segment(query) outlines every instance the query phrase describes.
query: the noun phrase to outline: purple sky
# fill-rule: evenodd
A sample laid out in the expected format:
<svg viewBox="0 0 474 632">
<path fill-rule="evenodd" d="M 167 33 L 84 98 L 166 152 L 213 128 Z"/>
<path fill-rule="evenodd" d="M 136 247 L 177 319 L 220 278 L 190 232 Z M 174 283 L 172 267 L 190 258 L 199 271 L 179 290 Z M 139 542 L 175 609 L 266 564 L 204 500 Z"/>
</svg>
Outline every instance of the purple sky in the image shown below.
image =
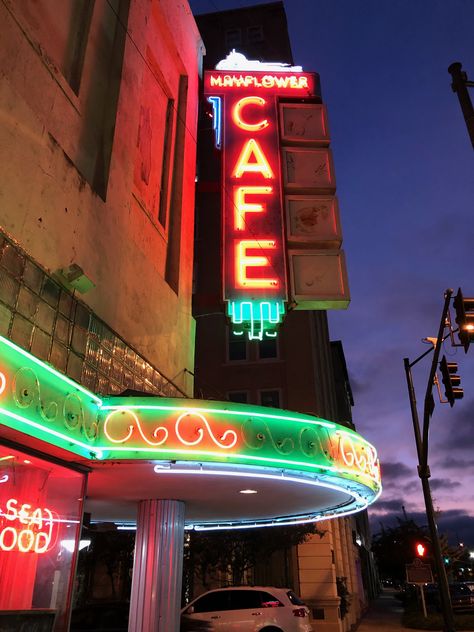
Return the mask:
<svg viewBox="0 0 474 632">
<path fill-rule="evenodd" d="M 428 348 L 420 339 L 437 334 L 445 289 L 462 287 L 465 296 L 474 296 L 474 155 L 456 95 L 451 90 L 447 66 L 458 60 L 474 81 L 474 1 L 468 0 L 285 0 L 295 63 L 320 74 L 324 100 L 327 104 L 352 302 L 347 312 L 329 313 L 331 338 L 343 340 L 355 400 L 354 419 L 358 431 L 379 449 L 385 492 L 370 513 L 376 526 L 381 514 L 400 515 L 403 504 L 409 515 L 423 524 L 421 487 L 416 474 L 416 454 L 402 358 L 414 359 Z M 444 353 L 458 363 L 466 396 L 452 408 L 437 403 L 431 425 L 430 458 L 434 503 L 442 511 L 438 527 L 474 548 L 474 343 L 468 354 L 445 343 Z M 234 0 L 191 0 L 194 13 L 205 13 L 263 3 Z M 420 361 L 414 373 L 420 414 L 431 360 Z"/>
</svg>

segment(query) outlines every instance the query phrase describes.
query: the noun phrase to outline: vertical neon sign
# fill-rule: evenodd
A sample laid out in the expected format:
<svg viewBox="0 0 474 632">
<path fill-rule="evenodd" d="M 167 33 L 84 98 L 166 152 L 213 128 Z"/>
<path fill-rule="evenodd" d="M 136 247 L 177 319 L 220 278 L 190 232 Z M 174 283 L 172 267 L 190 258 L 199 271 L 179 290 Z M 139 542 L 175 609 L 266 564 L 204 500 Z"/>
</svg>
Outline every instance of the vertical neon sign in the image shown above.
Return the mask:
<svg viewBox="0 0 474 632">
<path fill-rule="evenodd" d="M 227 312 L 236 334 L 247 334 L 250 340 L 276 336 L 276 330 L 284 316 L 287 297 L 287 284 L 280 167 L 280 148 L 277 109 L 279 96 L 305 97 L 314 91 L 315 78 L 312 74 L 286 71 L 280 64 L 276 69 L 254 70 L 207 71 L 204 78 L 204 92 L 212 106 L 216 147 L 222 144 L 223 190 L 222 208 L 223 244 L 223 297 L 227 307 Z"/>
</svg>

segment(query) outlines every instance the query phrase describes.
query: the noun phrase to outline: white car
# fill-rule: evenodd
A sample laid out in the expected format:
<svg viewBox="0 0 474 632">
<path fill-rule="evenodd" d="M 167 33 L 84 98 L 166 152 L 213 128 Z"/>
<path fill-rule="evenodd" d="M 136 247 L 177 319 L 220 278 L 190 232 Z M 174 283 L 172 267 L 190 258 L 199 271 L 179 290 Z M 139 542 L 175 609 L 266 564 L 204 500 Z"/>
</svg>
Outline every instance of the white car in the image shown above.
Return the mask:
<svg viewBox="0 0 474 632">
<path fill-rule="evenodd" d="M 212 630 L 216 632 L 313 632 L 309 609 L 294 592 L 289 589 L 251 586 L 241 586 L 212 590 L 198 597 L 182 610 L 183 619 L 187 622 L 186 627 L 190 630 L 189 624 L 193 621 L 200 622 L 205 621 L 212 624 Z"/>
</svg>

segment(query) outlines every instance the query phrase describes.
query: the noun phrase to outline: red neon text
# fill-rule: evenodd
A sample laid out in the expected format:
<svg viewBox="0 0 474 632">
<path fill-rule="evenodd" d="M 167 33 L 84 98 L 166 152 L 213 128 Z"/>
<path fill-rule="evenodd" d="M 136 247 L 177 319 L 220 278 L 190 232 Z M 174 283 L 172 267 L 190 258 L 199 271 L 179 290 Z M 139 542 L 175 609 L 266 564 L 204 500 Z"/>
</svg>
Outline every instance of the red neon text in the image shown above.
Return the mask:
<svg viewBox="0 0 474 632">
<path fill-rule="evenodd" d="M 236 243 L 236 258 L 237 282 L 241 287 L 250 288 L 270 288 L 278 286 L 278 280 L 274 278 L 249 278 L 247 275 L 248 268 L 257 268 L 268 267 L 272 264 L 267 256 L 251 256 L 247 254 L 247 250 L 254 249 L 261 251 L 276 249 L 275 241 L 269 240 L 241 240 Z"/>
<path fill-rule="evenodd" d="M 25 553 L 32 552 L 40 554 L 46 552 L 51 543 L 54 522 L 52 512 L 47 508 L 33 508 L 31 504 L 26 503 L 20 504 L 16 498 L 10 498 L 6 503 L 6 511 L 0 511 L 0 550 L 7 552 L 14 551 Z"/>
<path fill-rule="evenodd" d="M 235 74 L 214 75 L 210 74 L 210 87 L 229 88 L 251 88 L 274 89 L 309 90 L 308 77 L 303 75 L 274 75 L 266 74 L 262 76 Z"/>
<path fill-rule="evenodd" d="M 245 217 L 245 213 L 262 213 L 266 211 L 266 204 L 262 202 L 249 202 L 245 199 L 247 195 L 270 195 L 273 191 L 273 187 L 253 186 L 248 186 L 244 187 L 234 187 L 234 207 L 235 211 L 234 216 L 234 228 L 237 230 L 244 230 L 246 222 Z"/>
<path fill-rule="evenodd" d="M 249 105 L 256 105 L 262 107 L 266 104 L 265 99 L 255 96 L 250 96 L 241 99 L 235 104 L 232 110 L 232 119 L 237 126 L 246 131 L 258 131 L 267 127 L 270 124 L 266 118 L 256 123 L 250 123 L 242 119 L 243 109 Z"/>
</svg>

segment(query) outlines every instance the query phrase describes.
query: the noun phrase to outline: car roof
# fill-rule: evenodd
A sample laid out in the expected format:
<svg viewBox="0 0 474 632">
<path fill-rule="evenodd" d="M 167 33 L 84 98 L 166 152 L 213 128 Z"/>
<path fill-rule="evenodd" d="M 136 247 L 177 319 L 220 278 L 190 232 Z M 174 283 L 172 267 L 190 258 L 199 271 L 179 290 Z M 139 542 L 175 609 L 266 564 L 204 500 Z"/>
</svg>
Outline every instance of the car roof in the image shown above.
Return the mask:
<svg viewBox="0 0 474 632">
<path fill-rule="evenodd" d="M 233 590 L 254 590 L 271 591 L 275 591 L 294 592 L 289 588 L 285 588 L 269 586 L 240 585 L 238 586 L 229 586 L 210 590 L 201 594 L 206 594 L 210 592 L 215 592 Z"/>
</svg>

